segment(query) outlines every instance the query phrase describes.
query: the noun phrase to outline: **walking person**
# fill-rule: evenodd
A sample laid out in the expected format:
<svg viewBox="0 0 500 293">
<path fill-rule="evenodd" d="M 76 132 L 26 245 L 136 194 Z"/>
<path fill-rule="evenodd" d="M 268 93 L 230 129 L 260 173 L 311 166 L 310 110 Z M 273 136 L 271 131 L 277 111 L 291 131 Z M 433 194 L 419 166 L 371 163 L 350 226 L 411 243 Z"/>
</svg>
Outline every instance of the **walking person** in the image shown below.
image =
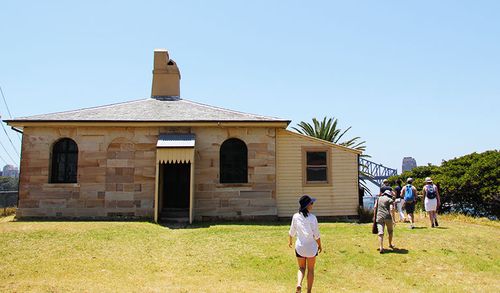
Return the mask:
<svg viewBox="0 0 500 293">
<path fill-rule="evenodd" d="M 289 246 L 291 249 L 293 237 L 297 237 L 295 245 L 295 254 L 297 258 L 299 269 L 297 275 L 297 281 L 296 292 L 301 292 L 303 278 L 304 278 L 307 266 L 307 293 L 312 292 L 312 288 L 314 280 L 314 269 L 317 255 L 322 251 L 320 235 L 317 218 L 311 212 L 316 199 L 304 194 L 299 200 L 300 207 L 299 212 L 294 214 L 292 220 L 289 232 Z"/>
<path fill-rule="evenodd" d="M 402 190 L 402 183 L 401 179 L 397 179 L 396 184 L 398 185 L 394 188 L 395 196 L 395 202 L 396 208 L 399 214 L 399 221 L 401 222 L 405 222 L 406 220 L 405 214 L 404 214 L 403 210 L 404 200 L 401 194 Z"/>
<path fill-rule="evenodd" d="M 387 190 L 391 191 L 392 192 L 393 190 L 391 186 L 389 185 L 389 181 L 386 179 L 384 179 L 382 184 L 380 188 L 380 191 L 379 196 L 380 196 Z"/>
<path fill-rule="evenodd" d="M 385 190 L 383 194 L 379 196 L 375 204 L 374 209 L 378 212 L 374 215 L 377 225 L 379 245 L 379 251 L 381 254 L 384 253 L 383 242 L 384 232 L 384 228 L 386 225 L 388 234 L 389 245 L 390 249 L 395 247 L 392 242 L 393 238 L 393 227 L 395 223 L 392 212 L 394 208 L 394 202 L 392 198 L 393 194 L 392 190 Z"/>
<path fill-rule="evenodd" d="M 424 204 L 426 212 L 428 213 L 432 228 L 439 226 L 437 219 L 437 209 L 440 204 L 440 198 L 438 189 L 436 185 L 434 185 L 432 180 L 429 176 L 425 180 L 426 185 L 423 187 Z"/>
<path fill-rule="evenodd" d="M 413 179 L 411 178 L 407 178 L 407 185 L 402 189 L 402 193 L 401 196 L 403 197 L 405 209 L 408 216 L 408 218 L 410 222 L 410 228 L 413 229 L 415 228 L 415 223 L 414 225 L 415 219 L 414 215 L 417 193 L 417 189 L 412 185 L 413 181 Z"/>
</svg>

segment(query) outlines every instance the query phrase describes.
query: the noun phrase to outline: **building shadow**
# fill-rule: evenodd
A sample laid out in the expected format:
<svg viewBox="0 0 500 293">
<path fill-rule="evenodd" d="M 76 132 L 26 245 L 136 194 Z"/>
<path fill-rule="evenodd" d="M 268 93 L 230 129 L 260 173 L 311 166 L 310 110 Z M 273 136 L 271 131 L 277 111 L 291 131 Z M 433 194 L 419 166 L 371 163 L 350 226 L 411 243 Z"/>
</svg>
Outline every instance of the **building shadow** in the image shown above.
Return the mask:
<svg viewBox="0 0 500 293">
<path fill-rule="evenodd" d="M 279 221 L 281 220 L 273 221 L 252 221 L 218 221 L 196 222 L 190 224 L 186 222 L 159 222 L 158 225 L 170 229 L 201 229 L 208 228 L 212 226 L 233 226 L 231 225 L 246 226 L 288 226 L 290 225 L 289 221 Z"/>
</svg>

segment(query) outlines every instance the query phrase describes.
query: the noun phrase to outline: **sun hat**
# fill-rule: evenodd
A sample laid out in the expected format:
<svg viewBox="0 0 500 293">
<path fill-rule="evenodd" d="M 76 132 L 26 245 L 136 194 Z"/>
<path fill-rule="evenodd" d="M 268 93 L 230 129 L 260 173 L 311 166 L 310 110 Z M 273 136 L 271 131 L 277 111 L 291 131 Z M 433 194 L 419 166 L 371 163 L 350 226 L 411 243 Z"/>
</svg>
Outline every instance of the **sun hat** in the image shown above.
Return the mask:
<svg viewBox="0 0 500 293">
<path fill-rule="evenodd" d="M 426 177 L 425 180 L 426 183 L 433 183 L 432 179 L 430 178 L 432 177 Z"/>
<path fill-rule="evenodd" d="M 301 211 L 305 209 L 308 205 L 315 202 L 316 200 L 316 198 L 313 198 L 308 195 L 303 195 L 299 200 L 300 207 L 299 211 Z"/>
<path fill-rule="evenodd" d="M 383 182 L 384 184 L 389 183 L 388 179 L 384 179 Z"/>
<path fill-rule="evenodd" d="M 383 195 L 392 196 L 392 191 L 390 190 L 385 190 L 383 194 Z"/>
<path fill-rule="evenodd" d="M 413 178 L 409 177 L 410 178 L 407 178 L 406 182 L 408 183 L 412 183 L 413 182 Z"/>
</svg>

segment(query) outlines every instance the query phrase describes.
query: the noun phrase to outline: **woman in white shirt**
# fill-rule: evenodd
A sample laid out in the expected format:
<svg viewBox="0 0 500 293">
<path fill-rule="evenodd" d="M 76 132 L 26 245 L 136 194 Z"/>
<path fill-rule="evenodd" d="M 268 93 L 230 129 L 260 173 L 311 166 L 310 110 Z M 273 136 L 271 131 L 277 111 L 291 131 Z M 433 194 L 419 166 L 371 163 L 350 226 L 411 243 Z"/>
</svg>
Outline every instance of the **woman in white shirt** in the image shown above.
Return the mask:
<svg viewBox="0 0 500 293">
<path fill-rule="evenodd" d="M 311 292 L 314 279 L 314 268 L 317 254 L 322 251 L 320 236 L 317 219 L 314 215 L 310 213 L 313 208 L 313 203 L 317 200 L 306 195 L 303 195 L 299 201 L 300 207 L 299 212 L 294 214 L 289 232 L 289 247 L 292 248 L 292 241 L 293 237 L 297 237 L 295 248 L 295 252 L 299 266 L 296 292 L 301 292 L 301 285 L 305 274 L 306 266 L 308 271 L 307 276 L 307 283 L 308 285 L 307 292 Z"/>
</svg>

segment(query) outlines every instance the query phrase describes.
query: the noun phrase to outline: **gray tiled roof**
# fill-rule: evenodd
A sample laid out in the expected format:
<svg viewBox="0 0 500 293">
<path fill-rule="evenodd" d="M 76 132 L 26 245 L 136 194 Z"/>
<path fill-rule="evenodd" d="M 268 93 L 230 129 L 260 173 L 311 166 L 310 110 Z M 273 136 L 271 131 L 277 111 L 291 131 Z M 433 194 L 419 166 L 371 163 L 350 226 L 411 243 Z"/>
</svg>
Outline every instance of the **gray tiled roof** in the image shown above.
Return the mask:
<svg viewBox="0 0 500 293">
<path fill-rule="evenodd" d="M 71 122 L 80 121 L 98 121 L 102 122 L 111 121 L 136 122 L 144 121 L 167 122 L 235 122 L 289 122 L 288 120 L 277 118 L 251 114 L 219 108 L 182 99 L 163 99 L 147 98 L 133 101 L 77 110 L 23 117 L 13 119 L 7 122 L 18 122 L 65 121 Z"/>
</svg>

